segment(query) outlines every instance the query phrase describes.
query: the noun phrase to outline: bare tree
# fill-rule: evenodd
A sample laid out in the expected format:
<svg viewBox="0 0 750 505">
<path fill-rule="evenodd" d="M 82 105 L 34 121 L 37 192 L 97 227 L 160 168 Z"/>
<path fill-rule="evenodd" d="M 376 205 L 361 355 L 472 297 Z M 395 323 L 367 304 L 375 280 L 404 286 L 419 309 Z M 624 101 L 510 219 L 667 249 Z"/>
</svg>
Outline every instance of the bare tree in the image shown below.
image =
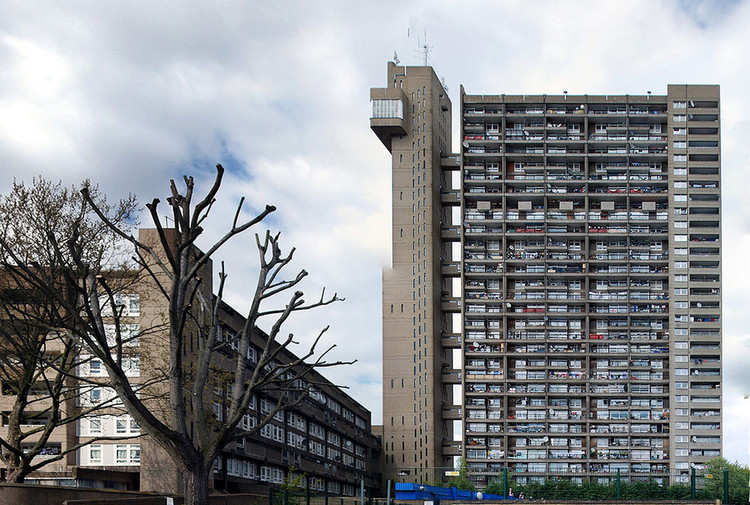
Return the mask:
<svg viewBox="0 0 750 505">
<path fill-rule="evenodd" d="M 157 237 L 154 243 L 145 243 L 124 230 L 103 211 L 99 212 L 100 219 L 122 238 L 134 245 L 136 263 L 147 273 L 160 296 L 166 301 L 168 322 L 166 326 L 169 407 L 166 412 L 154 408 L 154 404 L 143 400 L 129 381 L 118 358 L 121 345 L 119 333 L 114 343 L 103 332 L 100 299 L 112 300 L 107 277 L 90 276 L 78 287 L 83 302 L 80 323 L 83 327 L 90 321 L 98 321 L 97 325 L 79 333 L 79 338 L 106 366 L 112 386 L 143 430 L 170 455 L 182 476 L 184 494 L 187 505 L 206 505 L 208 501 L 208 481 L 215 459 L 230 442 L 257 431 L 270 421 L 278 411 L 302 401 L 308 392 L 305 380 L 313 369 L 345 364 L 339 361 L 328 362 L 323 359 L 332 346 L 319 353 L 317 346 L 327 328 L 319 332 L 312 345 L 297 358 L 287 362 L 279 359 L 294 342 L 292 334 L 281 337 L 281 328 L 293 313 L 327 305 L 340 300 L 335 294 L 327 298 L 324 291 L 313 301 L 307 303 L 297 286 L 308 274 L 303 270 L 286 279 L 281 271 L 292 261 L 294 250 L 282 254 L 278 234 L 255 235 L 260 261 L 260 271 L 243 327 L 232 339 L 237 351 L 230 357 L 219 351 L 228 344 L 221 339 L 220 317 L 227 274 L 221 266 L 216 289 L 213 293 L 210 270 L 213 256 L 228 242 L 248 231 L 276 209 L 270 205 L 252 218 L 242 219 L 244 199 L 240 201 L 232 222 L 223 236 L 203 251 L 196 247 L 222 182 L 224 169 L 218 164 L 215 181 L 206 195 L 194 204 L 194 180 L 186 176 L 184 194 L 172 180 L 171 194 L 167 200 L 174 226 L 166 229 L 159 215 L 158 198 L 146 205 L 154 222 Z M 238 426 L 256 392 L 272 390 L 276 399 L 275 408 L 250 431 L 239 430 Z M 211 407 L 213 403 L 212 373 L 218 367 L 226 373 L 227 399 L 222 422 L 218 422 Z M 256 324 L 265 316 L 273 319 L 257 363 L 251 363 L 247 356 L 251 341 L 259 336 Z M 283 307 L 265 307 L 270 297 L 286 295 L 288 299 Z M 85 187 L 82 193 L 94 209 L 99 208 Z M 194 352 L 186 352 L 190 341 L 195 343 Z"/>
<path fill-rule="evenodd" d="M 81 362 L 81 348 L 70 327 L 74 320 L 69 312 L 77 303 L 77 292 L 66 284 L 78 274 L 70 254 L 58 254 L 60 244 L 72 247 L 90 268 L 98 272 L 123 265 L 116 258 L 118 236 L 101 223 L 79 191 L 36 178 L 31 186 L 15 183 L 10 193 L 0 200 L 0 332 L 0 378 L 4 395 L 13 397 L 5 422 L 6 429 L 0 439 L 0 460 L 5 466 L 5 481 L 22 482 L 28 474 L 60 459 L 96 439 L 85 439 L 78 443 L 59 446 L 50 444 L 51 437 L 57 429 L 109 406 L 106 402 L 85 408 L 77 406 L 74 398 L 95 384 L 73 379 Z M 136 209 L 135 199 L 130 198 L 111 208 L 94 187 L 89 195 L 114 221 L 125 227 Z"/>
</svg>

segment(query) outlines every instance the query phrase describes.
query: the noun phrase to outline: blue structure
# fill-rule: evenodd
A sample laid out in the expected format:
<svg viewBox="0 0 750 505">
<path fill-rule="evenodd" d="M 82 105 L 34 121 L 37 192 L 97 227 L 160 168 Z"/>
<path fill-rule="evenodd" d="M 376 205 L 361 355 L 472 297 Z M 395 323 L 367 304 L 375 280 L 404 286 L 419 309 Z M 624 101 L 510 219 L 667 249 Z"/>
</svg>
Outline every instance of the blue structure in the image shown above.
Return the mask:
<svg viewBox="0 0 750 505">
<path fill-rule="evenodd" d="M 396 491 L 395 500 L 440 500 L 444 499 L 449 500 L 479 500 L 477 492 L 462 490 L 455 488 L 457 487 L 448 488 L 410 483 L 396 483 L 395 486 Z M 504 500 L 507 498 L 501 495 L 481 493 L 481 500 Z M 514 500 L 515 498 L 510 497 L 506 499 Z"/>
</svg>

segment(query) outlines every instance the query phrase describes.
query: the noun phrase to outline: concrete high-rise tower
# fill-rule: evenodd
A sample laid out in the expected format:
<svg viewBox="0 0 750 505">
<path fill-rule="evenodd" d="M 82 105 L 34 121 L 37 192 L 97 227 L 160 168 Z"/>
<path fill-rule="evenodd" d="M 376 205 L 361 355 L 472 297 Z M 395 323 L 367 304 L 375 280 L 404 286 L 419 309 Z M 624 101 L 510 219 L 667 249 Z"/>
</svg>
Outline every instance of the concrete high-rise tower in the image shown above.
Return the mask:
<svg viewBox="0 0 750 505">
<path fill-rule="evenodd" d="M 506 467 L 520 483 L 556 477 L 607 482 L 619 473 L 623 479 L 656 479 L 661 482 L 686 482 L 692 469 L 721 454 L 721 259 L 719 86 L 709 85 L 668 85 L 667 95 L 468 95 L 461 89 L 461 149 L 450 155 L 451 106 L 445 90 L 430 67 L 400 67 L 390 63 L 387 88 L 372 89 L 372 129 L 390 150 L 393 161 L 393 268 L 384 273 L 383 301 L 384 395 L 384 450 L 387 476 L 437 480 L 459 455 L 465 458 L 471 479 L 486 485 Z"/>
<path fill-rule="evenodd" d="M 388 63 L 388 87 L 371 90 L 373 109 L 372 128 L 392 154 L 393 244 L 393 267 L 383 274 L 383 325 L 384 435 L 383 442 L 385 467 L 390 476 L 406 473 L 428 479 L 428 470 L 453 464 L 443 458 L 443 440 L 452 436 L 443 422 L 443 409 L 447 400 L 442 382 L 443 346 L 441 333 L 446 324 L 442 302 L 443 281 L 442 268 L 446 252 L 440 229 L 452 219 L 441 203 L 442 190 L 450 184 L 440 169 L 442 157 L 451 150 L 451 101 L 431 67 L 401 67 Z"/>
</svg>

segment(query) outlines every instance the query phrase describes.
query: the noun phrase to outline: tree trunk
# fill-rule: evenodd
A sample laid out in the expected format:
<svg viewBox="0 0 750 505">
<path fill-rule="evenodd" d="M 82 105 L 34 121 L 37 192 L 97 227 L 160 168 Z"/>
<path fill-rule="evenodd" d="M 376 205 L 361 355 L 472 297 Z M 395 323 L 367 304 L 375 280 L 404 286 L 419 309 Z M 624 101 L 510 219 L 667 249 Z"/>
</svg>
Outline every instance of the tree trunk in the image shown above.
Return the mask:
<svg viewBox="0 0 750 505">
<path fill-rule="evenodd" d="M 208 485 L 209 476 L 213 466 L 211 465 L 208 470 L 204 468 L 199 464 L 190 471 L 183 471 L 183 485 L 184 505 L 209 505 L 209 500 L 208 496 L 209 492 Z"/>
<path fill-rule="evenodd" d="M 11 460 L 8 465 L 6 469 L 6 474 L 5 481 L 11 483 L 23 483 L 25 479 L 29 472 L 26 464 L 22 460 L 16 461 Z"/>
</svg>

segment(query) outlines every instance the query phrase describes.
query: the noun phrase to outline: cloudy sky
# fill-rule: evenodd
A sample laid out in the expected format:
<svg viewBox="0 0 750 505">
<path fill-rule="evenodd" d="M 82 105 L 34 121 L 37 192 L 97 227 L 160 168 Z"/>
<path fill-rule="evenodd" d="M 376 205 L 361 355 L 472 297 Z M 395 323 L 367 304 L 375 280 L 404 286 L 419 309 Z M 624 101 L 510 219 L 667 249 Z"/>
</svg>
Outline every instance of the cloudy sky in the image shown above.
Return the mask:
<svg viewBox="0 0 750 505">
<path fill-rule="evenodd" d="M 167 195 L 168 179 L 191 173 L 203 188 L 212 180 L 214 163 L 222 162 L 229 172 L 210 235 L 218 235 L 241 195 L 248 196 L 248 214 L 270 202 L 280 208 L 266 224 L 283 235 L 285 245 L 297 247 L 295 266 L 311 272 L 304 289 L 314 299 L 323 285 L 347 300 L 299 319 L 290 327 L 304 344 L 329 323 L 327 342 L 336 343 L 335 359 L 358 359 L 358 364 L 328 372 L 330 379 L 350 386 L 350 393 L 373 412 L 373 421 L 380 421 L 380 278 L 390 259 L 389 157 L 369 127 L 369 88 L 386 86 L 386 62 L 397 51 L 402 64 L 421 64 L 426 29 L 430 61 L 449 88 L 455 111 L 460 83 L 469 93 L 632 94 L 665 94 L 667 83 L 719 83 L 722 89 L 724 272 L 725 457 L 747 463 L 750 395 L 750 332 L 746 323 L 750 285 L 750 206 L 745 204 L 750 172 L 745 147 L 750 136 L 750 68 L 750 1 L 719 0 L 575 2 L 341 1 L 135 1 L 123 2 L 7 0 L 0 7 L 0 192 L 5 192 L 14 179 L 29 180 L 37 174 L 73 185 L 88 177 L 114 198 L 133 192 L 144 202 Z M 232 305 L 243 311 L 255 261 L 254 239 L 250 236 L 226 249 Z"/>
</svg>

